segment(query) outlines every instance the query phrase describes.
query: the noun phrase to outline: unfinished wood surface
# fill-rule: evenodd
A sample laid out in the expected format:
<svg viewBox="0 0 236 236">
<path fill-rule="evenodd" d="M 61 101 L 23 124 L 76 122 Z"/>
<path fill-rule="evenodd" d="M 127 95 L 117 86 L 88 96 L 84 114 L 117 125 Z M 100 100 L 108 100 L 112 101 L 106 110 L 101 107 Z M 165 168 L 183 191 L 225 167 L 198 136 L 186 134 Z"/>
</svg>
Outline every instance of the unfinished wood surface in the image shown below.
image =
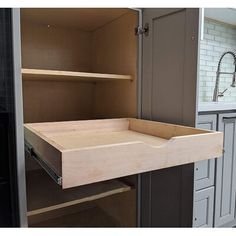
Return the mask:
<svg viewBox="0 0 236 236">
<path fill-rule="evenodd" d="M 74 30 L 67 28 L 51 27 L 49 28 L 45 25 L 34 23 L 27 21 L 22 21 L 21 24 L 22 62 L 22 66 L 27 68 L 63 70 L 88 71 L 90 70 L 91 58 L 90 52 L 91 38 L 91 33 Z M 34 122 L 57 121 L 68 120 L 89 119 L 93 118 L 92 113 L 93 113 L 92 108 L 94 89 L 94 84 L 90 83 L 57 83 L 42 81 L 23 81 L 23 94 L 24 122 Z"/>
<path fill-rule="evenodd" d="M 92 50 L 93 54 L 91 67 L 93 72 L 124 74 L 132 75 L 133 81 L 130 83 L 122 83 L 122 81 L 107 82 L 102 84 L 100 83 L 96 85 L 94 104 L 94 116 L 98 118 L 136 117 L 137 113 L 137 90 L 136 92 L 137 84 L 137 53 L 138 49 L 137 44 L 137 38 L 134 33 L 134 29 L 138 24 L 138 12 L 130 10 L 129 12 L 108 24 L 105 25 L 92 33 Z"/>
<path fill-rule="evenodd" d="M 96 202 L 97 207 L 98 206 L 109 215 L 113 217 L 118 222 L 120 222 L 122 228 L 123 227 L 137 227 L 137 199 L 136 201 L 137 195 L 137 190 L 133 188 L 129 191 L 123 193 L 110 196 L 110 197 L 98 199 Z"/>
<path fill-rule="evenodd" d="M 157 146 L 161 145 L 167 142 L 168 140 L 153 136 L 140 133 L 128 130 L 124 130 L 126 131 L 113 132 L 115 131 L 109 133 L 105 132 L 95 133 L 84 134 L 80 134 L 80 132 L 73 132 L 73 134 L 67 134 L 52 136 L 50 136 L 50 139 L 54 142 L 60 145 L 62 148 L 67 149 L 85 148 L 90 147 L 106 145 L 120 144 L 125 143 L 130 143 L 139 141 L 148 144 L 148 145 Z"/>
<path fill-rule="evenodd" d="M 22 68 L 43 69 L 53 70 L 74 71 L 82 71 L 87 72 L 91 71 L 91 58 L 92 60 L 91 44 L 92 42 L 91 33 L 71 28 L 66 28 L 53 26 L 49 27 L 45 24 L 36 23 L 28 21 L 21 21 L 21 39 L 22 61 Z"/>
<path fill-rule="evenodd" d="M 91 33 L 69 28 L 55 27 L 53 26 L 48 28 L 47 26 L 39 23 L 27 21 L 21 21 L 22 67 L 29 68 L 50 70 L 81 71 L 91 71 Z M 62 83 L 58 83 L 47 81 L 23 80 L 23 94 L 24 122 L 34 122 L 57 121 L 70 120 L 89 119 L 93 119 L 93 113 L 94 83 Z"/>
<path fill-rule="evenodd" d="M 31 80 L 36 81 L 34 80 L 53 81 L 74 81 L 95 82 L 111 80 L 126 80 L 131 81 L 132 77 L 129 75 L 107 74 L 99 73 L 77 72 L 71 71 L 47 70 L 39 69 L 30 69 L 24 68 L 22 69 L 21 70 L 22 74 L 22 78 L 25 80 Z"/>
<path fill-rule="evenodd" d="M 36 170 L 28 172 L 26 177 L 27 183 L 27 197 L 28 211 L 27 215 L 32 216 L 55 210 L 82 203 L 92 201 L 109 196 L 131 190 L 131 187 L 117 180 L 112 180 L 89 185 L 81 187 L 63 190 L 57 185 L 54 182 L 47 174 L 44 170 Z"/>
<path fill-rule="evenodd" d="M 27 217 L 28 221 L 28 225 L 32 225 L 35 224 L 49 220 L 64 216 L 80 212 L 85 210 L 90 209 L 96 206 L 95 201 L 88 201 L 90 202 L 80 203 L 82 204 L 73 205 L 57 209 L 50 211 L 44 212 L 41 214 L 32 215 Z M 106 199 L 110 197 L 105 198 Z"/>
<path fill-rule="evenodd" d="M 57 83 L 49 81 L 23 81 L 23 98 L 24 120 L 25 123 L 38 122 L 64 121 L 71 120 L 81 120 L 90 119 L 94 118 L 92 106 L 93 106 L 93 97 L 95 85 L 91 83 L 63 82 Z"/>
<path fill-rule="evenodd" d="M 98 28 L 99 28 L 112 21 L 129 11 L 131 11 L 130 9 L 118 8 L 40 8 L 21 8 L 21 20 L 26 21 L 48 25 L 66 28 L 73 28 L 82 30 L 87 31 L 93 31 Z"/>
<path fill-rule="evenodd" d="M 58 174 L 62 176 L 62 188 L 68 188 L 130 175 L 189 163 L 221 156 L 223 147 L 223 133 L 197 129 L 181 126 L 137 119 L 127 119 L 112 119 L 104 120 L 63 122 L 35 124 L 25 124 L 25 135 L 26 141 L 30 143 L 34 149 L 49 165 Z M 68 129 L 68 135 L 65 133 Z"/>
<path fill-rule="evenodd" d="M 51 219 L 42 221 L 38 223 L 30 224 L 29 227 L 122 227 L 122 225 L 116 219 L 105 212 L 105 211 L 98 207 L 93 207 L 95 208 L 86 209 L 86 210 L 71 214 L 66 215 Z"/>
</svg>

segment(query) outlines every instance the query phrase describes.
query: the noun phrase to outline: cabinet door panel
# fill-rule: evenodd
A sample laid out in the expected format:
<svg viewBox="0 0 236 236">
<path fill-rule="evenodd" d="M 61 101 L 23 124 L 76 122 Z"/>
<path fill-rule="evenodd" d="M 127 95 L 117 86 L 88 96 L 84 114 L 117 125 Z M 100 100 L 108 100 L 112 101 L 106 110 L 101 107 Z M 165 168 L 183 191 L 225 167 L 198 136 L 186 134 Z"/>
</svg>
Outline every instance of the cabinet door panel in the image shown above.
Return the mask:
<svg viewBox="0 0 236 236">
<path fill-rule="evenodd" d="M 197 65 L 198 39 L 199 9 L 160 9 L 154 8 L 152 9 L 144 9 L 143 14 L 143 24 L 149 24 L 149 34 L 143 37 L 143 54 L 142 93 L 142 117 L 144 118 L 171 123 L 195 126 L 196 111 Z"/>
<path fill-rule="evenodd" d="M 235 219 L 235 211 L 236 197 L 235 199 L 236 191 L 236 155 L 235 151 L 236 143 L 236 118 L 235 120 L 236 113 L 232 113 L 228 114 L 219 114 L 219 131 L 224 132 L 224 152 L 223 156 L 217 159 L 216 166 L 216 188 L 215 221 L 215 226 L 223 226 L 227 224 Z"/>
<path fill-rule="evenodd" d="M 148 34 L 142 36 L 143 41 L 143 46 L 141 92 L 141 118 L 191 126 L 195 127 L 196 117 L 197 69 L 199 9 L 152 8 L 143 10 L 143 25 L 148 24 L 149 28 Z M 190 164 L 146 173 L 141 175 L 140 181 L 141 185 L 140 217 L 139 220 L 141 226 L 164 227 L 192 227 L 193 205 L 193 182 L 194 163 Z"/>
<path fill-rule="evenodd" d="M 214 185 L 214 179 L 215 163 L 215 159 L 210 159 L 212 160 L 206 160 L 195 163 L 194 179 L 195 181 L 194 186 L 195 184 L 195 190 L 197 190 L 212 186 Z M 211 115 L 200 115 L 198 118 L 198 122 L 197 127 L 202 129 L 215 130 L 216 130 L 217 116 L 218 115 L 213 114 Z"/>
<path fill-rule="evenodd" d="M 213 216 L 214 196 L 214 187 L 210 187 L 202 190 L 196 191 L 195 197 L 194 208 L 194 217 L 193 226 L 196 227 L 212 227 L 213 225 Z"/>
</svg>

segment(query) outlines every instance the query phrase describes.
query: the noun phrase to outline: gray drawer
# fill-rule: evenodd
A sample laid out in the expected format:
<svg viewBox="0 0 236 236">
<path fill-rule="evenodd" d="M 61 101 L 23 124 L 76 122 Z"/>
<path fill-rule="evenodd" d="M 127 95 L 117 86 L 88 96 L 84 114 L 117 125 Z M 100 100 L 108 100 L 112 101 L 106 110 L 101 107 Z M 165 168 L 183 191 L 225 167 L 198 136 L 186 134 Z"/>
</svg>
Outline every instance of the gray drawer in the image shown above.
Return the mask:
<svg viewBox="0 0 236 236">
<path fill-rule="evenodd" d="M 206 160 L 198 162 L 195 163 L 195 169 L 194 176 L 195 184 L 194 182 L 195 188 L 195 190 L 199 190 L 204 188 L 209 187 L 214 185 L 214 179 L 215 163 L 215 159 L 209 159 L 211 160 Z"/>
<path fill-rule="evenodd" d="M 211 187 L 206 189 L 200 190 L 195 192 L 194 206 L 193 213 L 193 227 L 213 227 L 213 217 L 214 197 L 214 187 Z"/>
<path fill-rule="evenodd" d="M 195 190 L 198 190 L 209 187 L 214 185 L 215 179 L 214 181 L 215 163 L 215 159 L 209 159 L 211 160 L 206 160 L 195 163 L 194 182 L 194 186 Z M 198 122 L 197 127 L 202 129 L 215 130 L 217 129 L 217 115 L 215 114 L 212 114 L 208 115 L 202 115 L 198 116 Z"/>
</svg>

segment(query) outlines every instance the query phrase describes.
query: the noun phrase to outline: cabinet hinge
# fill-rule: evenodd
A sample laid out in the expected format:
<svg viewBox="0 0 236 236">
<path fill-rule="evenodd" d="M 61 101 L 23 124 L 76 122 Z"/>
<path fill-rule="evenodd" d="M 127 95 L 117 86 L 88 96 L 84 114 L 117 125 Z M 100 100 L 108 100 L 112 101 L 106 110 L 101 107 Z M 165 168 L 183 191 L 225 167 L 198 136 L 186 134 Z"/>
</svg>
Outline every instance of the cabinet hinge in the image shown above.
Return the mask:
<svg viewBox="0 0 236 236">
<path fill-rule="evenodd" d="M 143 26 L 145 27 L 139 27 L 141 26 L 135 27 L 135 34 L 136 36 L 141 35 L 145 34 L 143 35 L 148 36 L 149 34 L 149 24 L 147 23 Z"/>
</svg>

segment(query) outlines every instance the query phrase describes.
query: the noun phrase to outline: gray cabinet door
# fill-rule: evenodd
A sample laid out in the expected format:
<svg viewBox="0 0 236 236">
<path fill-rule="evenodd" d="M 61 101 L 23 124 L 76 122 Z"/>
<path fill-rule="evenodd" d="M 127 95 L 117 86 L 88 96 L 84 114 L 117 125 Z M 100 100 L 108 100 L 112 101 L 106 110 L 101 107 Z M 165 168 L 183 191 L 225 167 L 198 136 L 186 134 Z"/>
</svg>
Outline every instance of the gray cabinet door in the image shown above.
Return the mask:
<svg viewBox="0 0 236 236">
<path fill-rule="evenodd" d="M 143 118 L 172 123 L 177 124 L 183 124 L 195 127 L 196 116 L 197 110 L 196 106 L 197 90 L 197 70 L 198 38 L 199 16 L 199 9 L 169 9 L 153 8 L 151 9 L 144 9 L 143 14 L 143 25 L 149 25 L 149 34 L 143 36 L 143 56 L 142 79 L 142 99 L 141 106 Z"/>
<path fill-rule="evenodd" d="M 197 91 L 197 66 L 199 15 L 199 9 L 169 9 L 154 8 L 143 10 L 143 25 L 149 25 L 149 33 L 143 35 L 141 95 L 141 118 L 191 126 L 195 127 L 197 109 L 196 105 Z M 193 181 L 194 164 L 192 163 L 187 165 L 174 167 L 142 174 L 140 180 L 141 186 L 140 226 L 165 227 L 192 227 L 193 205 Z"/>
<path fill-rule="evenodd" d="M 236 143 L 236 113 L 219 114 L 219 131 L 224 132 L 224 152 L 223 156 L 217 159 L 216 166 L 216 186 L 215 209 L 215 227 L 223 226 L 235 220 L 236 186 L 236 155 L 235 151 Z"/>
<path fill-rule="evenodd" d="M 212 186 L 214 185 L 214 183 L 215 159 L 209 159 L 211 160 L 206 160 L 195 163 L 194 178 L 194 184 L 195 190 L 197 190 Z M 212 114 L 210 115 L 199 115 L 198 120 L 197 127 L 202 129 L 215 130 L 217 129 L 217 116 L 216 114 Z"/>
<path fill-rule="evenodd" d="M 195 198 L 194 208 L 193 213 L 193 227 L 212 227 L 213 225 L 213 218 L 214 198 L 214 187 L 210 187 L 202 190 L 196 191 Z"/>
</svg>

